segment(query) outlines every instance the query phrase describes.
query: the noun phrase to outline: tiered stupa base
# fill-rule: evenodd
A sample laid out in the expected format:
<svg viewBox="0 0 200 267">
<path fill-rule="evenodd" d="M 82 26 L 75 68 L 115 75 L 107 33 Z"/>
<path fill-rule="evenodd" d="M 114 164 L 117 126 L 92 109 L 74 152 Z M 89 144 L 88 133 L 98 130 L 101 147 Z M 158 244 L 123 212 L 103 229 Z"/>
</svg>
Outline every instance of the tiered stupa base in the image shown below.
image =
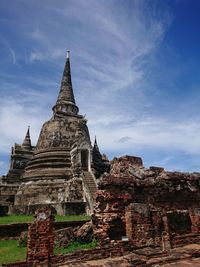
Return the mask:
<svg viewBox="0 0 200 267">
<path fill-rule="evenodd" d="M 43 180 L 33 181 L 22 183 L 17 193 L 15 200 L 15 205 L 12 212 L 20 214 L 33 214 L 36 209 L 40 207 L 46 206 L 50 206 L 54 208 L 57 214 L 63 215 L 85 214 L 86 204 L 83 200 L 82 187 L 82 181 L 79 179 L 72 179 L 67 181 L 60 179 L 47 180 Z"/>
</svg>

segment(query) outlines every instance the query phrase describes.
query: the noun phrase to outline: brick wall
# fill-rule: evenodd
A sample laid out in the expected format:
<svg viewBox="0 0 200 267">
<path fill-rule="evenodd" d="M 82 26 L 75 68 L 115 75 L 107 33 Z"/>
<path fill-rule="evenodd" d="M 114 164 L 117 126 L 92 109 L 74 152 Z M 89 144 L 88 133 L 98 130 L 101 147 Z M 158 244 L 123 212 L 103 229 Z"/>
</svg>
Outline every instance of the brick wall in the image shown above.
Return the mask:
<svg viewBox="0 0 200 267">
<path fill-rule="evenodd" d="M 200 234 L 200 173 L 167 172 L 163 168 L 151 167 L 149 169 L 145 168 L 140 164 L 135 164 L 135 158 L 125 156 L 114 160 L 111 166 L 111 172 L 103 177 L 98 184 L 98 190 L 96 194 L 96 204 L 93 217 L 92 217 L 94 228 L 94 235 L 101 241 L 101 245 L 114 239 L 114 235 L 109 234 L 111 230 L 117 233 L 117 227 L 121 228 L 125 227 L 126 231 L 125 234 L 136 246 L 147 245 L 163 246 L 164 249 L 169 249 L 171 245 L 176 246 L 183 240 L 185 245 L 186 239 L 178 237 L 190 234 Z M 119 225 L 116 225 L 116 231 L 113 226 L 116 220 L 123 222 Z M 187 243 L 192 243 L 193 238 L 190 238 Z M 121 239 L 125 235 L 121 232 Z M 129 209 L 126 207 L 133 207 Z"/>
<path fill-rule="evenodd" d="M 51 209 L 47 208 L 42 208 L 37 210 L 35 215 L 36 219 L 35 219 L 34 223 L 30 224 L 29 227 L 28 231 L 27 250 L 27 265 L 30 266 L 45 266 L 43 267 L 51 266 L 51 260 L 53 255 L 54 241 L 53 224 L 54 226 L 54 217 L 51 212 Z"/>
</svg>

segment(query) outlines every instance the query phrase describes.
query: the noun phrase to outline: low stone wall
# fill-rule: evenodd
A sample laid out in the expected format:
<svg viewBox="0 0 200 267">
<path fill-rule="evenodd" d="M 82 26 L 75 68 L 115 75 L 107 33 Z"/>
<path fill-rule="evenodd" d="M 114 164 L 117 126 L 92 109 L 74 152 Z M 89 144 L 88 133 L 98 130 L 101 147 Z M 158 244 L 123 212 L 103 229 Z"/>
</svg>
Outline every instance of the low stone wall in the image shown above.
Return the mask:
<svg viewBox="0 0 200 267">
<path fill-rule="evenodd" d="M 28 266 L 26 261 L 20 261 L 22 262 L 18 262 L 10 264 L 4 264 L 1 266 L 14 267 L 28 267 Z"/>
<path fill-rule="evenodd" d="M 133 249 L 132 245 L 128 242 L 120 242 L 122 243 L 110 244 L 109 246 L 96 248 L 95 249 L 85 250 L 80 250 L 73 253 L 67 253 L 69 254 L 55 256 L 52 258 L 52 262 L 53 266 L 59 266 L 62 264 L 66 263 L 81 262 L 89 260 L 96 260 L 111 257 L 121 256 L 128 252 L 132 251 Z"/>
<path fill-rule="evenodd" d="M 181 266 L 179 262 L 181 260 L 188 260 L 188 262 L 192 267 L 193 263 L 192 258 L 199 258 L 200 256 L 200 245 L 195 244 L 181 248 L 173 249 L 168 253 L 157 250 L 154 248 L 147 248 L 136 250 L 128 251 L 132 248 L 126 245 L 124 246 L 128 248 L 127 252 L 125 248 L 123 251 L 120 244 L 113 247 L 106 247 L 98 248 L 90 250 L 83 250 L 68 254 L 55 256 L 52 259 L 52 267 L 61 266 L 72 266 L 76 267 L 85 266 L 92 266 L 86 263 L 90 260 L 97 260 L 97 264 L 96 266 L 107 267 L 125 266 L 128 267 L 134 266 L 137 267 L 143 267 L 162 266 L 163 264 L 172 263 L 175 267 L 177 262 L 179 265 L 177 266 Z M 10 264 L 3 264 L 4 267 L 30 267 L 25 261 L 21 262 Z M 98 261 L 105 258 L 104 263 Z M 200 262 L 200 258 L 198 262 L 197 264 Z M 199 265 L 193 265 L 198 267 Z"/>
<path fill-rule="evenodd" d="M 200 241 L 200 234 L 195 234 L 191 233 L 186 235 L 180 236 L 176 236 L 171 238 L 171 241 L 172 247 L 181 247 L 188 244 L 199 243 Z"/>
<path fill-rule="evenodd" d="M 94 260 L 106 258 L 111 257 L 121 256 L 130 251 L 133 249 L 129 242 L 123 242 L 122 243 L 114 244 L 109 245 L 111 246 L 97 248 L 88 250 L 80 250 L 73 253 L 68 253 L 64 255 L 53 256 L 52 259 L 52 266 L 60 266 L 60 265 L 65 263 L 82 262 L 88 260 Z M 3 266 L 12 267 L 26 267 L 28 266 L 26 262 L 24 261 L 22 262 L 17 262 L 13 264 L 3 264 Z"/>
<path fill-rule="evenodd" d="M 0 225 L 0 239 L 10 239 L 17 238 L 20 236 L 21 232 L 29 230 L 28 229 L 28 223 L 14 223 L 16 224 L 12 224 Z M 65 222 L 55 222 L 54 225 L 54 229 L 56 230 L 69 227 L 80 227 L 85 223 L 88 221 L 73 221 L 69 222 L 67 221 Z"/>
<path fill-rule="evenodd" d="M 0 203 L 0 217 L 3 216 L 7 215 L 8 214 L 9 206 L 10 205 L 6 204 Z"/>
<path fill-rule="evenodd" d="M 4 216 L 9 213 L 9 207 L 13 205 L 14 203 L 15 196 L 17 192 L 17 190 L 19 186 L 17 185 L 8 184 L 4 184 L 0 183 L 0 216 Z"/>
</svg>

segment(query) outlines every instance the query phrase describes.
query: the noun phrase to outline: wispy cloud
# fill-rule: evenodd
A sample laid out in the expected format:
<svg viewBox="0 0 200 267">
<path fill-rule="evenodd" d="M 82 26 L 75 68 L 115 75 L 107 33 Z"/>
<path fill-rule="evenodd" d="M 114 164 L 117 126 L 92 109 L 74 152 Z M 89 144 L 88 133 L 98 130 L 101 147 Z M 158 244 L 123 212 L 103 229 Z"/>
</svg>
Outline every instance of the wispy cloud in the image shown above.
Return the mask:
<svg viewBox="0 0 200 267">
<path fill-rule="evenodd" d="M 8 60 L 14 64 L 14 65 L 17 64 L 17 58 L 16 53 L 12 46 L 5 37 L 1 36 L 3 37 L 0 38 L 3 45 L 6 50 L 6 54 L 8 54 Z"/>
<path fill-rule="evenodd" d="M 98 137 L 104 150 L 108 150 L 117 151 L 124 150 L 128 151 L 131 147 L 132 149 L 141 150 L 146 148 L 144 147 L 151 147 L 151 148 L 168 150 L 169 151 L 180 150 L 186 153 L 195 154 L 200 154 L 200 138 L 198 134 L 200 129 L 199 122 L 189 121 L 178 122 L 166 121 L 162 119 L 154 118 L 139 121 L 129 124 L 122 123 L 120 128 L 116 125 L 112 125 L 111 127 L 107 126 L 105 128 L 96 126 L 93 128 L 97 127 L 96 131 L 100 133 Z"/>
<path fill-rule="evenodd" d="M 141 152 L 147 147 L 154 149 L 183 151 L 187 153 L 198 154 L 200 141 L 197 134 L 199 130 L 198 119 L 190 116 L 185 119 L 181 115 L 184 111 L 184 103 L 172 103 L 176 114 L 177 105 L 181 111 L 178 119 L 171 115 L 161 111 L 164 107 L 163 103 L 170 104 L 170 99 L 162 95 L 163 87 L 159 85 L 167 75 L 166 71 L 163 77 L 159 71 L 160 63 L 157 53 L 173 20 L 173 15 L 168 5 L 163 2 L 141 0 L 125 1 L 63 0 L 56 2 L 52 0 L 38 1 L 32 1 L 18 0 L 13 6 L 12 16 L 4 18 L 8 22 L 16 21 L 9 30 L 1 33 L 6 42 L 3 47 L 9 55 L 9 62 L 2 53 L 2 65 L 8 63 L 0 75 L 1 96 L 0 103 L 0 152 L 5 154 L 14 142 L 21 142 L 26 131 L 27 125 L 31 125 L 32 139 L 36 142 L 42 123 L 51 116 L 51 107 L 54 103 L 59 89 L 59 82 L 63 69 L 66 50 L 71 49 L 71 63 L 74 89 L 76 100 L 82 114 L 86 113 L 92 138 L 97 134 L 102 150 L 112 153 L 131 153 L 135 150 Z M 164 164 L 170 163 L 169 155 L 165 155 L 159 161 Z M 174 80 L 169 78 L 172 88 Z M 163 99 L 159 98 L 161 94 Z"/>
<path fill-rule="evenodd" d="M 9 49 L 12 60 L 13 64 L 16 64 L 17 63 L 15 51 L 14 50 L 10 48 L 11 49 Z"/>
</svg>

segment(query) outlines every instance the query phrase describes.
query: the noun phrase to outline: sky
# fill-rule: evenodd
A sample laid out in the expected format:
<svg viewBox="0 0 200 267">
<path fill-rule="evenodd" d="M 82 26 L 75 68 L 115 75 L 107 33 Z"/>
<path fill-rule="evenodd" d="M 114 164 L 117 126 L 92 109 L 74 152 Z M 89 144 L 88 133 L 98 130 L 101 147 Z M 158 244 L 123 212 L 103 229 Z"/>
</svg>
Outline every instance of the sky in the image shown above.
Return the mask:
<svg viewBox="0 0 200 267">
<path fill-rule="evenodd" d="M 30 125 L 32 144 L 35 146 L 43 123 L 52 117 L 52 109 L 58 94 L 67 51 L 70 49 L 72 78 L 76 102 L 80 109 L 80 114 L 86 115 L 92 143 L 96 134 L 100 151 L 107 154 L 110 159 L 124 155 L 133 155 L 142 157 L 145 166 L 162 166 L 167 170 L 187 171 L 191 172 L 200 171 L 200 36 L 200 2 L 196 0 L 42 0 L 8 0 L 0 2 L 0 176 L 8 172 L 11 147 L 16 143 L 21 144 L 26 133 L 28 125 Z"/>
</svg>

